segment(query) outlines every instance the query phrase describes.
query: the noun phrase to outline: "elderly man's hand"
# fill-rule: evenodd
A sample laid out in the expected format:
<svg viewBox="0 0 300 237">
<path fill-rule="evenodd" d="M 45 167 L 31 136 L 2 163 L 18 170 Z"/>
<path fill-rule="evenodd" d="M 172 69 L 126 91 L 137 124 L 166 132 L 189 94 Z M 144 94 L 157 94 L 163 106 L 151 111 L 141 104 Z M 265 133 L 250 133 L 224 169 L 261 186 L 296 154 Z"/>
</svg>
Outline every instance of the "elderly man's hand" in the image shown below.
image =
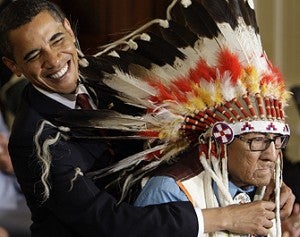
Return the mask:
<svg viewBox="0 0 300 237">
<path fill-rule="evenodd" d="M 13 172 L 13 167 L 11 161 L 11 159 L 9 155 L 8 148 L 8 140 L 6 136 L 2 133 L 0 133 L 0 171 L 10 174 L 14 173 Z"/>
<path fill-rule="evenodd" d="M 286 237 L 299 237 L 300 235 L 300 206 L 297 202 L 294 206 L 293 211 L 291 216 L 283 221 L 282 222 L 282 228 L 283 236 Z"/>
<path fill-rule="evenodd" d="M 275 217 L 275 205 L 273 202 L 265 201 L 256 201 L 250 203 L 230 205 L 230 206 L 220 208 L 204 209 L 202 210 L 204 219 L 204 229 L 205 233 L 213 232 L 218 231 L 225 230 L 229 231 L 233 233 L 244 234 L 254 234 L 266 236 L 273 225 L 272 221 Z"/>
<path fill-rule="evenodd" d="M 293 208 L 293 207 L 295 200 L 295 196 L 290 188 L 284 183 L 283 183 L 280 190 L 280 209 L 281 207 L 280 214 L 282 220 L 283 218 L 283 220 L 287 218 L 291 215 Z M 275 201 L 275 197 L 274 190 L 275 185 L 274 182 L 272 182 L 267 186 L 266 191 L 263 200 L 270 201 Z"/>
</svg>

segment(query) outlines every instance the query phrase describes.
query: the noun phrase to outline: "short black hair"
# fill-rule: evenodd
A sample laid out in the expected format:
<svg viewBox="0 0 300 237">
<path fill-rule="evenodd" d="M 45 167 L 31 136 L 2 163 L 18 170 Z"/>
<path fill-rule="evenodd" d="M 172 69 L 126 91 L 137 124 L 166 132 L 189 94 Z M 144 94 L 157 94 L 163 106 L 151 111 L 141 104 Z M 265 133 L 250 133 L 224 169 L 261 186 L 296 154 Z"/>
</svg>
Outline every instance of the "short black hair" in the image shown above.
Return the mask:
<svg viewBox="0 0 300 237">
<path fill-rule="evenodd" d="M 65 15 L 61 9 L 55 4 L 51 2 L 44 0 L 18 0 L 9 4 L 0 14 L 0 57 L 4 56 L 13 59 L 13 50 L 8 38 L 9 31 L 16 29 L 32 21 L 35 16 L 44 11 L 48 11 L 51 16 L 59 22 L 63 22 L 65 18 Z"/>
</svg>

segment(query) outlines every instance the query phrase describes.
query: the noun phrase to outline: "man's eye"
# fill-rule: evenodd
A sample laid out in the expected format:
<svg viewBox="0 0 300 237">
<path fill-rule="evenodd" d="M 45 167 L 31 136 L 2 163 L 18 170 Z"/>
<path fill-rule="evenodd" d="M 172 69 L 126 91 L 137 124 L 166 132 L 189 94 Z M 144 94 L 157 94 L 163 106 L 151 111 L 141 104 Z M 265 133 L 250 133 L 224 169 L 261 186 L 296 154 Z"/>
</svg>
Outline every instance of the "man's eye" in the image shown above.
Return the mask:
<svg viewBox="0 0 300 237">
<path fill-rule="evenodd" d="M 265 137 L 257 137 L 250 139 L 256 141 L 258 142 L 266 140 L 265 139 Z"/>
<path fill-rule="evenodd" d="M 36 59 L 37 59 L 39 54 L 36 54 L 32 55 L 28 58 L 27 58 L 26 62 L 30 62 L 35 60 Z"/>
<path fill-rule="evenodd" d="M 63 37 L 59 38 L 57 38 L 57 39 L 53 41 L 53 45 L 57 44 L 63 40 Z"/>
</svg>

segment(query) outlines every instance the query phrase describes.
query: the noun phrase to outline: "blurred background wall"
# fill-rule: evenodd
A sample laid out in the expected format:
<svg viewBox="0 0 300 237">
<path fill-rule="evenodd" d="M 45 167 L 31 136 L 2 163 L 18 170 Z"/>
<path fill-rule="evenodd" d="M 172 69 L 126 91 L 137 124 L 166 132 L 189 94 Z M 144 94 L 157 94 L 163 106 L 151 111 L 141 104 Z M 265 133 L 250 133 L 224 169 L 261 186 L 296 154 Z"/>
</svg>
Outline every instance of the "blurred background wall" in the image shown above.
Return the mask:
<svg viewBox="0 0 300 237">
<path fill-rule="evenodd" d="M 154 17 L 165 17 L 165 10 L 170 0 L 74 0 L 70 1 L 66 0 L 51 0 L 61 6 L 69 19 L 77 25 L 77 31 L 81 47 L 85 53 L 95 51 L 96 46 L 102 45 L 117 39 L 145 23 Z"/>
<path fill-rule="evenodd" d="M 300 29 L 299 25 L 300 19 L 300 0 L 257 0 L 255 1 L 258 22 L 260 26 L 260 30 L 263 44 L 268 56 L 276 67 L 277 65 L 283 73 L 286 80 L 288 88 L 290 88 L 296 85 L 300 87 L 300 82 L 299 78 L 300 74 Z M 288 147 L 287 152 L 289 159 L 296 161 L 300 161 L 300 120 L 299 111 L 294 100 L 291 100 L 287 109 L 288 122 L 291 128 L 291 136 Z"/>
</svg>

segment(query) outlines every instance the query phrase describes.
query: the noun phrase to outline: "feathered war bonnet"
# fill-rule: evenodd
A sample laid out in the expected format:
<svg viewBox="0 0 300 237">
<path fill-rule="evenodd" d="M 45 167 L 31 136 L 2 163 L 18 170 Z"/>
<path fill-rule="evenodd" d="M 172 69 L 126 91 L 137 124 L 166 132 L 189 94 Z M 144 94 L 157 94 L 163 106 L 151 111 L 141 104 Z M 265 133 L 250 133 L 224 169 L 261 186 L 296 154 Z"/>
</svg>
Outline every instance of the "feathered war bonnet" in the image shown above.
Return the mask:
<svg viewBox="0 0 300 237">
<path fill-rule="evenodd" d="M 133 175 L 138 175 L 153 169 L 161 163 L 169 160 L 191 147 L 199 144 L 199 157 L 205 169 L 211 173 L 211 177 L 217 184 L 225 201 L 223 205 L 230 204 L 232 200 L 228 192 L 228 183 L 226 146 L 238 135 L 251 132 L 270 133 L 289 135 L 289 128 L 285 121 L 284 108 L 290 93 L 286 91 L 281 73 L 269 61 L 262 47 L 252 0 L 174 0 L 167 9 L 167 19 L 155 19 L 131 34 L 105 47 L 102 51 L 92 57 L 85 57 L 88 62 L 81 70 L 84 80 L 109 89 L 118 98 L 128 104 L 144 109 L 146 112 L 140 116 L 125 115 L 114 111 L 96 111 L 90 116 L 88 126 L 106 129 L 115 129 L 124 132 L 134 132 L 133 136 L 127 134 L 125 138 L 141 138 L 147 141 L 147 149 L 122 161 L 114 166 L 93 174 L 107 174 L 136 164 L 143 160 L 153 161 Z M 148 27 L 154 24 L 159 25 L 161 36 L 148 32 Z M 79 125 L 77 117 L 73 124 Z M 277 169 L 277 178 L 281 175 Z M 68 122 L 72 123 L 69 116 Z"/>
</svg>

